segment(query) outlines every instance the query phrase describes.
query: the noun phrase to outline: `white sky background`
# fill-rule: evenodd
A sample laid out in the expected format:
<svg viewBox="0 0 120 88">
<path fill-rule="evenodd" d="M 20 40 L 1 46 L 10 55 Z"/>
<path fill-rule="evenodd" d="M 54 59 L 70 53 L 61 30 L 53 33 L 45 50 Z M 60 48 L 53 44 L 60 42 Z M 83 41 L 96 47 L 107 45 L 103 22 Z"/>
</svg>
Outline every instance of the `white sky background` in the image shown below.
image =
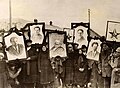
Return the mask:
<svg viewBox="0 0 120 88">
<path fill-rule="evenodd" d="M 106 26 L 107 22 L 107 20 L 120 21 L 120 4 L 119 6 L 120 0 L 11 0 L 12 2 L 12 17 L 15 18 L 22 18 L 26 20 L 33 21 L 34 18 L 36 18 L 40 21 L 45 21 L 43 22 L 49 23 L 50 20 L 52 20 L 54 25 L 56 25 L 62 27 L 70 27 L 70 23 L 73 22 L 88 22 L 88 9 L 92 10 L 91 11 L 91 28 L 101 35 L 105 35 Z M 9 13 L 8 4 L 9 0 L 0 0 L 0 19 L 4 18 L 8 18 L 9 17 Z"/>
</svg>

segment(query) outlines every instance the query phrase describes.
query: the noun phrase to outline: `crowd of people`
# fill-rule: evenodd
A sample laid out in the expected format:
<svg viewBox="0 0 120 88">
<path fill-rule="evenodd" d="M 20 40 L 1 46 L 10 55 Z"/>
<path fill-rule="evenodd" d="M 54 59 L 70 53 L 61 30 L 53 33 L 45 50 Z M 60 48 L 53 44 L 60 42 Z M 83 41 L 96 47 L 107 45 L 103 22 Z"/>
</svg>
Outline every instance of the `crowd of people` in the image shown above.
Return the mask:
<svg viewBox="0 0 120 88">
<path fill-rule="evenodd" d="M 28 40 L 26 41 L 27 49 L 27 54 L 29 56 L 25 59 L 21 60 L 15 59 L 17 60 L 8 61 L 4 51 L 4 44 L 0 42 L 0 88 L 119 88 L 120 84 L 120 48 L 119 46 L 113 50 L 107 43 L 102 43 L 101 46 L 101 51 L 99 57 L 99 61 L 97 61 L 86 58 L 87 54 L 87 47 L 83 44 L 81 48 L 78 48 L 78 44 L 74 43 L 68 43 L 67 46 L 67 57 L 63 58 L 59 56 L 53 57 L 54 58 L 49 58 L 49 53 L 48 44 L 46 43 L 41 44 L 43 45 L 32 44 L 32 40 Z M 99 44 L 95 43 L 91 46 L 94 46 L 94 50 L 95 48 Z"/>
</svg>

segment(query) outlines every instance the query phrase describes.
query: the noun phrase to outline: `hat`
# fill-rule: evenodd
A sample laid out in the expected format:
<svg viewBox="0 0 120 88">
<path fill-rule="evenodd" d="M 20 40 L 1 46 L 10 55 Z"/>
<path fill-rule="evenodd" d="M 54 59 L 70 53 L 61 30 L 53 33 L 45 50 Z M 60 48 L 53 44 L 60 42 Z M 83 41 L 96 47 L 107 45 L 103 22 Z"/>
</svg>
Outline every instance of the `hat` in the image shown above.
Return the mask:
<svg viewBox="0 0 120 88">
<path fill-rule="evenodd" d="M 120 54 L 120 48 L 119 46 L 116 50 L 116 52 L 119 52 Z"/>
</svg>

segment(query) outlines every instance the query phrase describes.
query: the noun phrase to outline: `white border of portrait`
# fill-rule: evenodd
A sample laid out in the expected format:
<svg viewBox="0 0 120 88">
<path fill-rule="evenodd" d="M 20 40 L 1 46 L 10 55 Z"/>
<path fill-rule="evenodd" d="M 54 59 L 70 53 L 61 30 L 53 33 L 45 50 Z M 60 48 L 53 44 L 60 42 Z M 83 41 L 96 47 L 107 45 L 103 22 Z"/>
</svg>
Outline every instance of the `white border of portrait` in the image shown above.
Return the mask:
<svg viewBox="0 0 120 88">
<path fill-rule="evenodd" d="M 89 59 L 97 61 L 99 60 L 99 55 L 98 55 L 94 58 L 89 55 L 89 52 L 92 51 L 92 44 L 93 42 L 97 42 L 98 43 L 98 47 L 97 50 L 99 53 L 100 55 L 101 49 L 101 43 L 103 43 L 99 40 L 90 39 L 92 40 L 90 41 L 87 53 L 87 59 Z"/>
<path fill-rule="evenodd" d="M 65 33 L 61 34 L 52 32 L 47 34 L 49 35 L 49 37 L 48 41 L 49 39 L 49 54 L 50 58 L 58 56 L 63 57 L 67 57 L 66 44 L 64 43 L 65 39 L 64 40 L 65 36 Z M 56 40 L 60 41 L 61 45 L 60 48 L 63 48 L 60 50 L 64 50 L 62 51 L 56 52 L 58 51 L 54 52 L 52 52 L 56 50 L 56 48 L 54 46 Z"/>
<path fill-rule="evenodd" d="M 66 32 L 67 40 L 67 42 L 72 43 L 73 43 L 74 37 L 74 29 L 66 28 L 65 28 L 62 30 Z M 68 34 L 69 34 L 69 35 L 68 36 Z"/>
<path fill-rule="evenodd" d="M 88 46 L 88 42 L 87 38 L 88 36 L 87 32 L 88 28 L 81 26 L 77 26 L 79 27 L 74 28 L 75 32 L 74 31 L 75 35 L 74 33 L 75 38 L 74 39 L 74 43 L 75 43 L 79 44 L 78 48 L 81 48 L 82 45 L 85 45 L 87 47 Z M 82 29 L 84 32 L 83 36 L 85 40 L 81 43 L 83 44 L 81 44 L 78 42 L 77 41 L 79 37 L 78 36 L 78 32 L 77 34 L 78 29 Z"/>
<path fill-rule="evenodd" d="M 107 21 L 106 35 L 106 40 L 111 41 L 113 41 L 120 42 L 120 22 L 111 21 Z"/>
<path fill-rule="evenodd" d="M 30 39 L 32 40 L 32 44 L 42 44 L 44 39 L 43 26 L 43 24 L 38 24 L 30 26 Z M 40 33 L 42 36 L 40 41 L 38 40 L 33 40 L 32 36 L 34 36 L 34 31 L 35 33 L 34 29 L 35 27 L 39 27 L 40 29 Z M 37 39 L 38 39 L 38 38 L 37 37 Z"/>
<path fill-rule="evenodd" d="M 8 60 L 12 60 L 21 59 L 25 59 L 27 57 L 26 52 L 26 50 L 24 42 L 23 36 L 20 36 L 15 33 L 12 33 L 8 36 L 4 37 L 5 44 L 6 46 L 6 50 L 5 51 L 7 55 Z M 17 37 L 18 39 L 18 43 L 23 45 L 23 52 L 19 55 L 18 56 L 10 54 L 7 50 L 8 47 L 11 46 L 10 39 L 11 38 L 13 37 Z"/>
</svg>

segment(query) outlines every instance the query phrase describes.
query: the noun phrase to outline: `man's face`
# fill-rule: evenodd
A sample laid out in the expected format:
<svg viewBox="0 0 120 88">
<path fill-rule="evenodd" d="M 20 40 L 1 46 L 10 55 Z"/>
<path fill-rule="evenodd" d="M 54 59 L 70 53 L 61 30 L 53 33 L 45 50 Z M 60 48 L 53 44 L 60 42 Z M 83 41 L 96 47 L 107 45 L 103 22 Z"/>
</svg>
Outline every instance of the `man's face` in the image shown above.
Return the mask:
<svg viewBox="0 0 120 88">
<path fill-rule="evenodd" d="M 79 54 L 82 54 L 83 53 L 81 49 L 79 50 Z"/>
<path fill-rule="evenodd" d="M 3 55 L 0 55 L 0 60 L 1 60 L 5 57 Z"/>
<path fill-rule="evenodd" d="M 103 48 L 102 51 L 107 50 L 109 47 L 105 44 L 103 44 Z"/>
<path fill-rule="evenodd" d="M 98 45 L 97 44 L 93 44 L 93 50 L 96 51 L 98 47 Z"/>
<path fill-rule="evenodd" d="M 78 45 L 74 45 L 74 49 L 77 50 L 78 49 Z"/>
<path fill-rule="evenodd" d="M 56 40 L 55 43 L 55 47 L 59 47 L 61 45 L 59 40 Z"/>
<path fill-rule="evenodd" d="M 84 31 L 80 30 L 79 29 L 78 34 L 80 37 L 83 36 L 83 32 Z"/>
<path fill-rule="evenodd" d="M 69 51 L 73 51 L 73 47 L 70 43 L 70 45 L 68 45 L 68 49 Z"/>
<path fill-rule="evenodd" d="M 46 51 L 46 46 L 43 46 L 42 49 L 44 51 Z"/>
<path fill-rule="evenodd" d="M 39 34 L 40 32 L 39 28 L 36 28 L 34 29 L 36 34 Z"/>
<path fill-rule="evenodd" d="M 17 45 L 18 43 L 18 39 L 16 38 L 14 38 L 11 43 L 13 44 L 11 45 Z"/>
</svg>

